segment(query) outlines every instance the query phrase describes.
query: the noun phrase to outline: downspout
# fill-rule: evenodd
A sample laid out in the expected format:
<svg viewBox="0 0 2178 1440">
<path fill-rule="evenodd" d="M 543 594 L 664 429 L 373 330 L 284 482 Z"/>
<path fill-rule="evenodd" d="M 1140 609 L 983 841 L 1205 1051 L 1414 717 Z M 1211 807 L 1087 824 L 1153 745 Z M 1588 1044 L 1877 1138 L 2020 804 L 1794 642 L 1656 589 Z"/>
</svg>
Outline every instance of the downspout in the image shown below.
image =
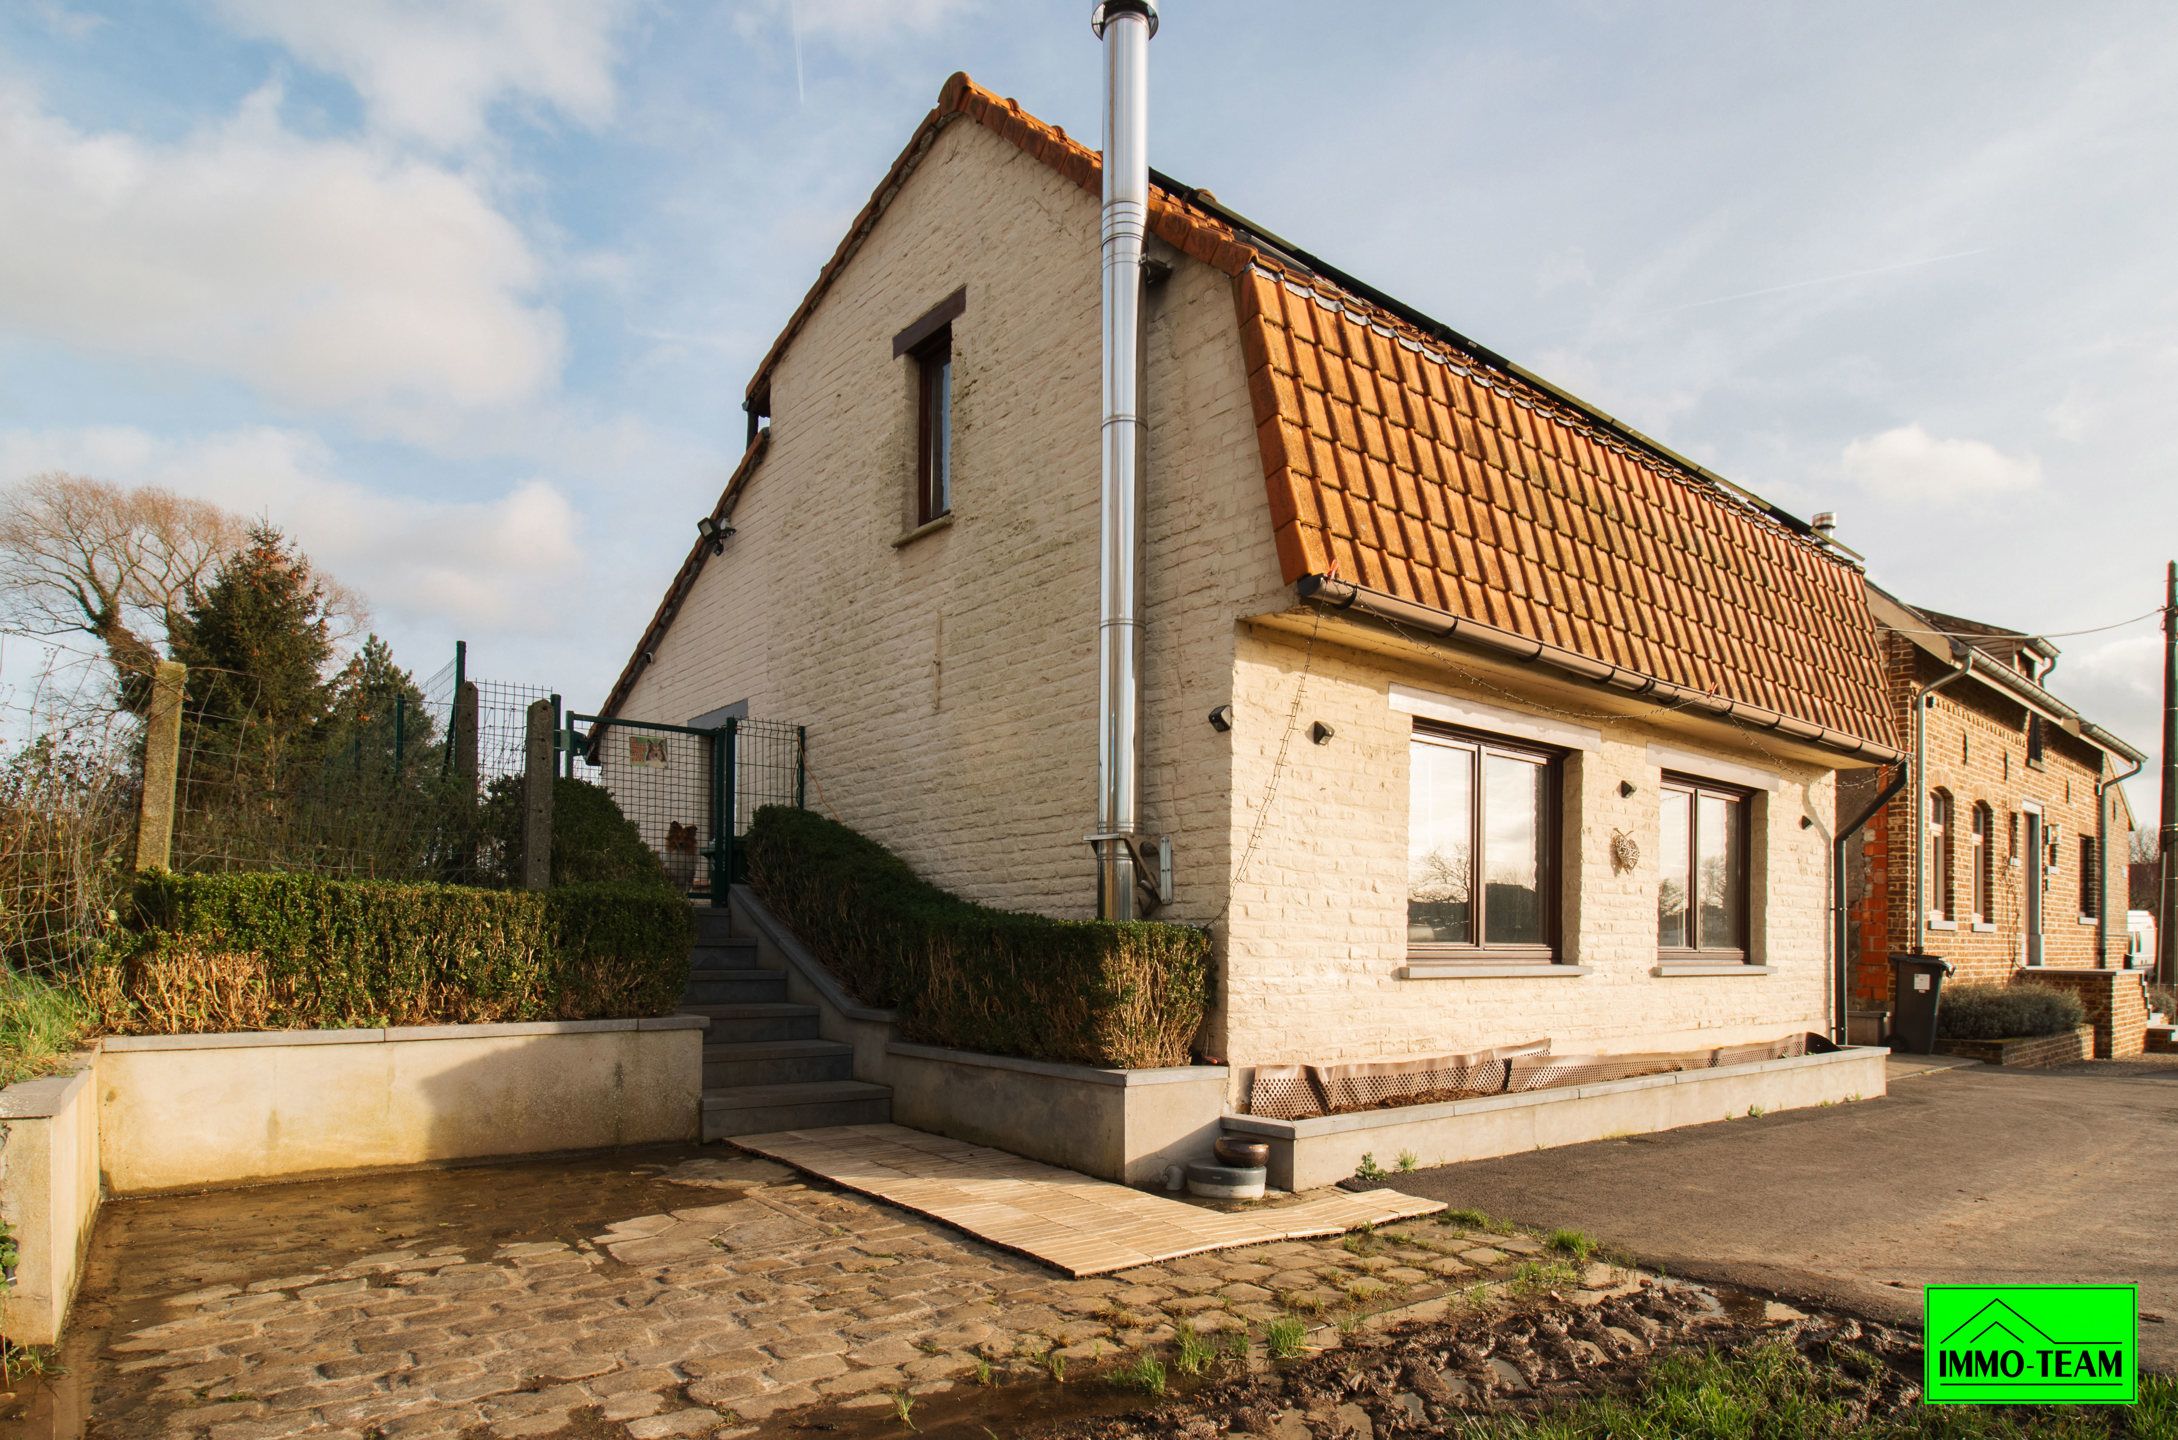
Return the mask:
<svg viewBox="0 0 2178 1440">
<path fill-rule="evenodd" d="M 1867 807 L 1839 830 L 1833 841 L 1832 873 L 1833 883 L 1833 1039 L 1842 1045 L 1847 1041 L 1849 997 L 1848 953 L 1849 935 L 1849 899 L 1847 887 L 1847 846 L 1852 837 L 1867 825 L 1901 790 L 1915 772 L 1901 763 L 1890 780 Z"/>
<path fill-rule="evenodd" d="M 1973 650 L 1955 643 L 1956 668 L 1923 688 L 1915 698 L 1915 718 L 1913 772 L 1916 781 L 1915 828 L 1913 844 L 1914 868 L 1914 953 L 1925 953 L 1929 910 L 1926 905 L 1928 792 L 1925 776 L 1927 713 L 1935 693 L 1968 674 L 1972 665 Z"/>
<path fill-rule="evenodd" d="M 2098 864 L 2097 891 L 2097 969 L 2108 969 L 2108 956 L 2110 893 L 2107 836 L 2108 805 L 2107 790 L 2138 774 L 2146 763 L 2144 758 L 2134 761 L 2130 770 L 2097 781 L 2094 788 L 2097 802 L 2097 829 L 2096 848 Z"/>
<path fill-rule="evenodd" d="M 1092 29 L 1102 42 L 1106 59 L 1101 216 L 1102 312 L 1102 381 L 1100 523 L 1099 793 L 1096 832 L 1089 838 L 1098 859 L 1098 917 L 1115 922 L 1137 916 L 1139 657 L 1138 585 L 1140 480 L 1140 324 L 1149 188 L 1146 148 L 1148 44 L 1158 25 L 1155 0 L 1103 0 L 1093 11 Z"/>
</svg>

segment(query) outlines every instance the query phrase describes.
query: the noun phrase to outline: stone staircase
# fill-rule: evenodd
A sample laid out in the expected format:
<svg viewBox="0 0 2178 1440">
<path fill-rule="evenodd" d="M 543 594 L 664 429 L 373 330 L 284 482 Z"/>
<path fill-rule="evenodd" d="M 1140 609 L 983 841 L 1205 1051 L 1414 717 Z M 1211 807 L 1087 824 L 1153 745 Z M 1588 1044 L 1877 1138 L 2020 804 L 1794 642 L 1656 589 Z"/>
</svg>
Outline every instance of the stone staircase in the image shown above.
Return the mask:
<svg viewBox="0 0 2178 1440">
<path fill-rule="evenodd" d="M 839 1125 L 884 1123 L 890 1120 L 890 1088 L 853 1079 L 851 1047 L 819 1037 L 817 1007 L 788 1002 L 785 975 L 759 965 L 756 940 L 736 935 L 727 909 L 700 905 L 694 909 L 698 934 L 682 1011 L 710 1018 L 703 1050 L 703 1141 L 733 1136 Z"/>
</svg>

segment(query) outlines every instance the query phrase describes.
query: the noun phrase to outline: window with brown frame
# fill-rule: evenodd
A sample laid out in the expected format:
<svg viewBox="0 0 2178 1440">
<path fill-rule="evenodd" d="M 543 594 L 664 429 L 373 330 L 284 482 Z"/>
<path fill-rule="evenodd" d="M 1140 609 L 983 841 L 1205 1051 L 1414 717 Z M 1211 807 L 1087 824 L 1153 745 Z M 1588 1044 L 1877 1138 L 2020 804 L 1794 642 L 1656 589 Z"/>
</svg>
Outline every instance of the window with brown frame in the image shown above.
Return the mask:
<svg viewBox="0 0 2178 1440">
<path fill-rule="evenodd" d="M 2092 920 L 2098 916 L 2100 898 L 2097 886 L 2097 851 L 2094 836 L 2084 836 L 2079 841 L 2080 870 L 2079 883 L 2079 917 Z"/>
<path fill-rule="evenodd" d="M 1666 774 L 1661 788 L 1658 907 L 1658 947 L 1661 960 L 1712 963 L 1745 960 L 1748 953 L 1750 795 L 1744 790 L 1696 778 Z"/>
<path fill-rule="evenodd" d="M 2025 733 L 2026 762 L 2030 767 L 2043 768 L 2045 761 L 2046 733 L 2043 717 L 2031 713 L 2027 718 Z"/>
<path fill-rule="evenodd" d="M 1971 831 L 1972 921 L 1978 925 L 1993 923 L 1994 857 L 1993 811 L 1986 803 L 1976 802 L 1972 808 Z"/>
<path fill-rule="evenodd" d="M 951 512 L 951 412 L 952 366 L 950 329 L 947 325 L 910 353 L 918 372 L 917 467 L 916 525 L 927 524 Z"/>
<path fill-rule="evenodd" d="M 952 497 L 951 423 L 953 379 L 951 323 L 965 313 L 968 291 L 962 286 L 893 337 L 893 358 L 908 357 L 915 370 L 916 420 L 916 483 L 913 524 L 920 528 L 950 514 Z"/>
<path fill-rule="evenodd" d="M 1468 732 L 1417 727 L 1410 742 L 1408 948 L 1416 956 L 1484 962 L 1554 962 L 1558 957 L 1558 806 L 1563 756 L 1558 752 Z"/>
<path fill-rule="evenodd" d="M 1956 913 L 1955 870 L 1955 833 L 1951 795 L 1947 790 L 1937 789 L 1930 792 L 1928 800 L 1927 845 L 1929 920 L 1940 923 L 1951 921 Z"/>
</svg>

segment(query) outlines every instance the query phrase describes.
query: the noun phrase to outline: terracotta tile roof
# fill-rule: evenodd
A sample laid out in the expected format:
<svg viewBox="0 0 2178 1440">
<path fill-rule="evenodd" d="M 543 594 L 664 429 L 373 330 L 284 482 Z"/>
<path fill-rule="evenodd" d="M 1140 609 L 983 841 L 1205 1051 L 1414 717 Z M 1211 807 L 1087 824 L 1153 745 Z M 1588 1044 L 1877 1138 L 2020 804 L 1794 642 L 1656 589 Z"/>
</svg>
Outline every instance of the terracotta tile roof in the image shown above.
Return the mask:
<svg viewBox="0 0 2178 1440">
<path fill-rule="evenodd" d="M 1762 502 L 1489 353 L 1261 232 L 1195 191 L 1154 175 L 1150 228 L 1173 247 L 1233 276 L 1274 535 L 1287 582 L 1324 575 L 1649 677 L 1891 748 L 1896 745 L 1862 573 Z M 879 184 L 748 383 L 751 408 L 763 414 L 773 367 L 944 125 L 966 118 L 989 129 L 1094 194 L 1101 184 L 1098 153 L 956 73 Z M 632 659 L 612 702 L 624 699 L 636 662 Z"/>
<path fill-rule="evenodd" d="M 1523 377 L 1294 267 L 1264 259 L 1236 282 L 1238 310 L 1278 552 L 1288 582 L 1320 574 L 1696 691 L 1742 702 L 1888 747 L 1895 744 L 1863 575 L 1776 519 Z"/>
</svg>

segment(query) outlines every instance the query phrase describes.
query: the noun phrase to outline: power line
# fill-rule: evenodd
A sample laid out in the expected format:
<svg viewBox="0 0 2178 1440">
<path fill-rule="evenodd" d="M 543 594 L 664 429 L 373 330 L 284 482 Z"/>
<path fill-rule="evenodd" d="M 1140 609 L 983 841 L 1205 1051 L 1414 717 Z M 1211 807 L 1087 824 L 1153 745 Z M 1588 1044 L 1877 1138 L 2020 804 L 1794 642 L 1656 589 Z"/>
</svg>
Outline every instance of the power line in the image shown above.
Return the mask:
<svg viewBox="0 0 2178 1440">
<path fill-rule="evenodd" d="M 1897 634 L 1985 641 L 2008 639 L 2024 640 L 2068 638 L 2107 632 L 2164 615 L 2164 607 L 2159 607 L 2118 622 L 2064 632 L 2039 632 L 2033 633 L 1984 630 L 1968 631 L 1954 631 L 1891 626 L 1881 627 Z"/>
</svg>

